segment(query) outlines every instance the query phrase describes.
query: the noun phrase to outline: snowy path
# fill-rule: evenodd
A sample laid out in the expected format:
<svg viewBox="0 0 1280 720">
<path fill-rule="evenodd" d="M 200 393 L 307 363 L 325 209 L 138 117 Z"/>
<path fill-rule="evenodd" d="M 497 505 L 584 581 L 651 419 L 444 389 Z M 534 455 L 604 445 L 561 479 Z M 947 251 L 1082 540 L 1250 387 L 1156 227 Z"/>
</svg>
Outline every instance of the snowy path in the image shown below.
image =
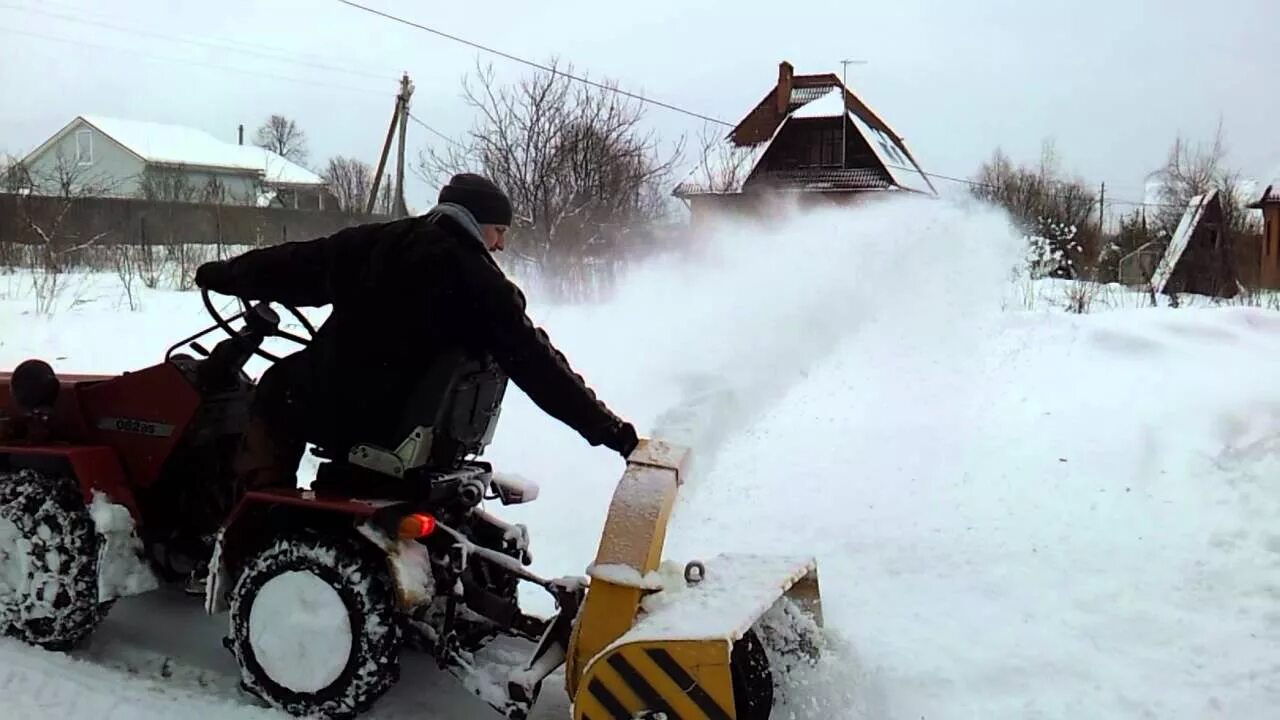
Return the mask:
<svg viewBox="0 0 1280 720">
<path fill-rule="evenodd" d="M 9 640 L 0 640 L 0 693 L 4 693 L 3 715 L 7 720 L 56 718 L 78 716 L 116 720 L 182 717 L 280 719 L 290 716 L 260 707 L 238 691 L 238 671 L 232 657 L 219 643 L 226 631 L 225 616 L 205 616 L 198 599 L 189 598 L 173 587 L 119 602 L 87 647 L 66 655 L 36 651 Z M 410 652 L 405 655 L 402 669 L 407 680 L 391 690 L 367 716 L 371 720 L 420 720 L 424 718 L 483 717 L 491 713 L 487 705 L 466 693 L 452 678 L 437 670 L 426 656 Z M 567 702 L 560 673 L 548 681 L 533 720 L 567 717 Z"/>
</svg>

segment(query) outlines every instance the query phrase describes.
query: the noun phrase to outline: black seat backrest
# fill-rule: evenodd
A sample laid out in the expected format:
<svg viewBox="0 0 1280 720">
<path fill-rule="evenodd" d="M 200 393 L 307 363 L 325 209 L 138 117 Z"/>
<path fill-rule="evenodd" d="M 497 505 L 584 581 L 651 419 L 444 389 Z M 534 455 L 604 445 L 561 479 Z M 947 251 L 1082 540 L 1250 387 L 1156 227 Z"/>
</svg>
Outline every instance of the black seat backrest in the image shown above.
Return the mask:
<svg viewBox="0 0 1280 720">
<path fill-rule="evenodd" d="M 479 455 L 488 444 L 497 421 L 508 380 L 506 376 L 491 358 L 469 354 L 460 349 L 442 353 L 406 398 L 405 409 L 395 435 L 397 442 L 407 437 L 418 426 L 430 427 L 432 431 L 429 465 L 435 467 L 451 467 L 468 455 Z"/>
</svg>

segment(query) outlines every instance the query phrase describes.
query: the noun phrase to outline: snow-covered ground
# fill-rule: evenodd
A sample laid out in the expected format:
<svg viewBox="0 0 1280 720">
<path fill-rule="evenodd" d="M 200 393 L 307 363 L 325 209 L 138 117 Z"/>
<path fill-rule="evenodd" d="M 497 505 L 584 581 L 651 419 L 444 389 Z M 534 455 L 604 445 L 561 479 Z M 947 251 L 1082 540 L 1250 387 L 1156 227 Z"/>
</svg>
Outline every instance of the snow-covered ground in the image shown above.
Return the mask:
<svg viewBox="0 0 1280 720">
<path fill-rule="evenodd" d="M 903 201 L 881 207 L 779 219 L 772 227 L 725 227 L 689 257 L 654 262 L 634 273 L 613 299 L 596 307 L 552 307 L 531 299 L 532 312 L 604 399 L 646 433 L 656 432 L 693 444 L 699 470 L 678 501 L 665 555 L 683 561 L 722 552 L 813 552 L 817 558 L 832 652 L 782 718 L 1270 718 L 1280 703 L 1280 492 L 1280 382 L 1280 312 L 1244 306 L 1145 307 L 1143 295 L 1115 289 L 1087 315 L 1062 313 L 1062 284 L 1011 281 L 1009 270 L 1023 251 L 1001 216 L 935 202 Z M 88 648 L 67 658 L 0 640 L 0 682 L 7 717 L 62 718 L 72 711 L 99 717 L 267 717 L 235 694 L 235 663 L 219 643 L 226 622 L 168 588 L 118 604 Z M 205 322 L 198 295 L 142 289 L 140 311 L 130 312 L 110 274 L 77 280 L 53 316 L 36 316 L 24 274 L 0 275 L 0 365 L 44 355 L 61 371 L 118 371 L 156 361 L 166 346 Z M 547 575 L 581 574 L 592 559 L 621 460 L 606 450 L 590 448 L 513 392 L 488 459 L 542 485 L 534 504 L 496 511 L 531 528 L 535 570 Z M 405 678 L 369 717 L 486 717 L 487 708 L 416 656 L 406 663 Z M 547 687 L 537 717 L 566 718 L 567 701 L 559 687 Z M 548 610 L 545 598 L 529 593 L 533 610 Z"/>
</svg>

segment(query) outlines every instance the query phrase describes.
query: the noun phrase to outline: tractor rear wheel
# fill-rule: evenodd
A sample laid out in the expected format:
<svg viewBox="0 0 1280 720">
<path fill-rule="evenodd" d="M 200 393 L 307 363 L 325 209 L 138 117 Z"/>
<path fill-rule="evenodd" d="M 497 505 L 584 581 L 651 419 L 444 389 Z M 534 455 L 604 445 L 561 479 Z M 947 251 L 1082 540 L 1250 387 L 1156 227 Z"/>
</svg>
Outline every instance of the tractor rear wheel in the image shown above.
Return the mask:
<svg viewBox="0 0 1280 720">
<path fill-rule="evenodd" d="M 21 470 L 0 472 L 0 633 L 49 650 L 66 650 L 78 644 L 94 630 L 106 614 L 106 606 L 99 602 L 98 569 L 99 537 L 77 482 L 68 476 Z"/>
<path fill-rule="evenodd" d="M 371 547 L 351 537 L 327 537 L 309 533 L 288 535 L 273 542 L 246 563 L 229 597 L 232 636 L 228 644 L 239 662 L 244 687 L 273 706 L 295 715 L 349 719 L 370 708 L 398 679 L 402 631 L 395 610 L 395 597 L 385 558 L 377 555 Z"/>
</svg>

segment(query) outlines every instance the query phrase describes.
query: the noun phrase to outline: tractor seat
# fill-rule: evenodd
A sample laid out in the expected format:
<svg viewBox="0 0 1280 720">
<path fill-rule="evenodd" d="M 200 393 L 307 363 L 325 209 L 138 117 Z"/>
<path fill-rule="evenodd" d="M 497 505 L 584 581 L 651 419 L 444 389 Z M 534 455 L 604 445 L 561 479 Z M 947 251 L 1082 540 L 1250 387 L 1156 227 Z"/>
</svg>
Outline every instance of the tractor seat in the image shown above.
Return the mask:
<svg viewBox="0 0 1280 720">
<path fill-rule="evenodd" d="M 479 357 L 457 350 L 445 354 L 431 367 L 408 395 L 403 414 L 396 425 L 393 437 L 401 440 L 394 449 L 371 443 L 356 443 L 347 452 L 347 463 L 390 477 L 402 478 L 414 471 L 446 472 L 459 467 L 466 457 L 480 455 L 492 440 L 500 413 L 508 378 L 488 356 Z"/>
</svg>

